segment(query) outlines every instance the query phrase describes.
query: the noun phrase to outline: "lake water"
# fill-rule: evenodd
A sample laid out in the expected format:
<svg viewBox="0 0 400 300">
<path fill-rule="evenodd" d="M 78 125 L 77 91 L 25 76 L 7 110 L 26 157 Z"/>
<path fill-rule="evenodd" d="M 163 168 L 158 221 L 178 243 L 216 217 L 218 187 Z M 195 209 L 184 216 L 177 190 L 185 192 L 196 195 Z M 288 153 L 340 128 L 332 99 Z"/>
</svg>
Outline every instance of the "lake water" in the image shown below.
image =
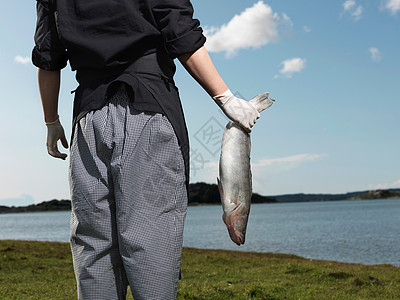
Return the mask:
<svg viewBox="0 0 400 300">
<path fill-rule="evenodd" d="M 184 240 L 184 246 L 208 249 L 222 249 L 296 254 L 308 258 L 368 264 L 377 264 L 386 263 L 400 266 L 400 199 L 381 200 L 336 201 L 324 202 L 269 204 L 252 204 L 245 245 L 237 246 L 231 241 L 221 217 L 222 211 L 221 206 L 205 206 L 189 207 L 185 225 Z M 38 212 L 36 213 L 26 213 L 4 214 L 0 215 L 0 239 L 10 239 L 69 242 L 69 224 L 70 212 Z"/>
</svg>

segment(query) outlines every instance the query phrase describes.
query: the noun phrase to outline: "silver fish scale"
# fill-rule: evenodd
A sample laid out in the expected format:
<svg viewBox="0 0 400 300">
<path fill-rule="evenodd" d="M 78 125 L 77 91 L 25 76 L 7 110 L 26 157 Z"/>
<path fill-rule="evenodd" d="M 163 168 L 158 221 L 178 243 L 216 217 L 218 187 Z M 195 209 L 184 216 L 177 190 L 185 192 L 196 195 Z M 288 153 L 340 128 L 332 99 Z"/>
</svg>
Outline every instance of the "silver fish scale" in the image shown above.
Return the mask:
<svg viewBox="0 0 400 300">
<path fill-rule="evenodd" d="M 232 209 L 236 205 L 233 203 L 240 203 L 249 208 L 251 199 L 252 189 L 252 178 L 250 164 L 250 154 L 251 146 L 250 135 L 247 133 L 236 124 L 230 122 L 226 127 L 223 136 L 219 169 L 220 173 L 220 178 L 224 191 L 225 199 L 223 199 L 223 208 L 226 212 Z"/>
</svg>

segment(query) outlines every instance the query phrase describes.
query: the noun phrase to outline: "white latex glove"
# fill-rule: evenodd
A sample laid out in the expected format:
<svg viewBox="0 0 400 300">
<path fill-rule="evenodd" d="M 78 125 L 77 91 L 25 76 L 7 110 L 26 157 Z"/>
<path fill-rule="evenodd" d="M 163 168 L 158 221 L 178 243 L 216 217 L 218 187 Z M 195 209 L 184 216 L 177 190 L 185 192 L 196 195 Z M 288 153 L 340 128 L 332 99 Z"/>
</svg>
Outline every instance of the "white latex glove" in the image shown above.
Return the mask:
<svg viewBox="0 0 400 300">
<path fill-rule="evenodd" d="M 61 140 L 61 142 L 64 148 L 68 148 L 68 143 L 65 136 L 64 130 L 60 122 L 59 118 L 58 117 L 57 120 L 53 122 L 46 123 L 47 129 L 46 145 L 47 147 L 48 152 L 51 156 L 65 160 L 68 154 L 62 153 L 58 150 L 57 144 L 58 140 Z"/>
<path fill-rule="evenodd" d="M 241 125 L 247 132 L 251 132 L 251 128 L 256 122 L 256 120 L 261 116 L 255 106 L 251 102 L 235 97 L 229 89 L 225 93 L 213 97 L 213 99 L 219 106 L 228 118 L 237 123 Z"/>
</svg>

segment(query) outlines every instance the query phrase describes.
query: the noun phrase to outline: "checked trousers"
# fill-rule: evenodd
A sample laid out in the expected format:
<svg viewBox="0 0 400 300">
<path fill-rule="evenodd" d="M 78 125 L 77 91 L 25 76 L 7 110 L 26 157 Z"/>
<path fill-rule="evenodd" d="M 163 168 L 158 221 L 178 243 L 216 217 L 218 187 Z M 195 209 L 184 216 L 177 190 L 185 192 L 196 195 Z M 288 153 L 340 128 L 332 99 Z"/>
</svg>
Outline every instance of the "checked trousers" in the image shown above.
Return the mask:
<svg viewBox="0 0 400 300">
<path fill-rule="evenodd" d="M 121 87 L 107 105 L 101 109 L 89 112 L 75 125 L 71 150 L 69 176 L 72 205 L 70 241 L 77 284 L 78 299 L 89 300 L 100 300 L 125 299 L 128 283 L 135 300 L 146 299 L 175 299 L 178 285 L 184 223 L 187 207 L 187 194 L 185 182 L 184 162 L 177 138 L 167 117 L 162 114 L 136 111 L 125 90 Z"/>
</svg>

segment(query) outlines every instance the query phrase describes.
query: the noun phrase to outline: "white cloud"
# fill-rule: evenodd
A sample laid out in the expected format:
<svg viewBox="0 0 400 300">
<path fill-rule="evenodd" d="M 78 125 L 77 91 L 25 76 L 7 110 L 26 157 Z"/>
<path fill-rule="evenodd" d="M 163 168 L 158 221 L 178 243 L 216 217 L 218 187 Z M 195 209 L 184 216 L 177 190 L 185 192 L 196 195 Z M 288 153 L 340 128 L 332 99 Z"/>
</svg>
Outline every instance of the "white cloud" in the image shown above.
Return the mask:
<svg viewBox="0 0 400 300">
<path fill-rule="evenodd" d="M 309 27 L 305 26 L 303 26 L 303 30 L 306 34 L 307 33 L 311 32 L 311 29 Z"/>
<path fill-rule="evenodd" d="M 281 63 L 283 65 L 282 69 L 278 72 L 282 75 L 275 75 L 274 78 L 283 77 L 290 78 L 294 75 L 292 74 L 299 72 L 305 68 L 306 64 L 306 59 L 298 58 L 293 58 L 285 60 Z"/>
<path fill-rule="evenodd" d="M 358 6 L 356 10 L 351 13 L 351 14 L 354 18 L 356 21 L 360 19 L 363 11 L 363 7 L 361 6 L 362 5 Z"/>
<path fill-rule="evenodd" d="M 327 156 L 323 154 L 298 154 L 295 155 L 284 157 L 268 159 L 262 159 L 252 164 L 253 183 L 253 187 L 257 189 L 263 190 L 265 181 L 269 178 L 277 174 L 287 172 L 299 167 L 303 164 L 318 160 Z"/>
<path fill-rule="evenodd" d="M 381 61 L 381 54 L 378 48 L 374 47 L 370 47 L 369 50 L 371 57 L 372 61 L 377 62 Z"/>
<path fill-rule="evenodd" d="M 396 188 L 400 188 L 400 179 L 392 183 L 387 183 L 381 184 L 371 185 L 367 188 L 375 190 L 378 189 L 383 189 Z"/>
<path fill-rule="evenodd" d="M 14 60 L 15 62 L 20 64 L 27 65 L 29 62 L 30 64 L 31 59 L 30 61 L 30 57 L 25 56 L 25 57 L 18 55 L 14 58 Z"/>
<path fill-rule="evenodd" d="M 385 8 L 391 11 L 391 12 L 394 16 L 400 9 L 400 0 L 388 0 L 387 2 L 386 0 Z"/>
<path fill-rule="evenodd" d="M 293 26 L 293 23 L 289 16 L 285 13 L 282 13 L 282 18 L 284 23 L 290 26 Z"/>
<path fill-rule="evenodd" d="M 342 5 L 343 5 L 344 11 L 347 11 L 353 8 L 356 4 L 357 3 L 353 0 L 349 0 L 345 1 Z"/>
<path fill-rule="evenodd" d="M 223 25 L 220 27 L 204 27 L 204 34 L 206 35 L 207 39 L 205 46 L 209 52 L 226 52 L 227 58 L 232 57 L 237 54 L 238 50 L 250 48 L 257 48 L 277 40 L 279 37 L 277 25 L 281 22 L 278 14 L 273 12 L 270 6 L 266 5 L 263 1 L 259 1 L 251 7 L 246 9 L 240 14 L 233 17 L 228 23 Z M 285 23 L 290 22 L 290 18 L 284 13 L 283 18 Z"/>
<path fill-rule="evenodd" d="M 299 167 L 304 164 L 324 158 L 327 155 L 321 154 L 298 154 L 290 156 L 275 158 L 265 158 L 251 163 L 253 183 L 253 188 L 262 190 L 264 183 L 267 178 L 276 174 L 287 172 Z M 207 161 L 201 166 L 199 165 L 196 171 L 191 170 L 191 182 L 196 182 L 217 183 L 218 172 L 219 168 L 219 161 Z"/>
<path fill-rule="evenodd" d="M 356 21 L 360 19 L 363 12 L 363 7 L 360 5 L 356 6 L 356 2 L 353 0 L 347 0 L 342 4 L 343 8 L 343 13 L 349 13 L 353 18 Z"/>
<path fill-rule="evenodd" d="M 285 157 L 269 159 L 262 159 L 257 162 L 252 164 L 253 168 L 258 169 L 258 168 L 262 168 L 268 166 L 274 165 L 274 169 L 276 165 L 290 165 L 290 169 L 291 169 L 298 166 L 303 163 L 310 161 L 312 161 L 323 157 L 326 155 L 318 154 L 296 154 L 298 155 L 294 155 Z"/>
</svg>

